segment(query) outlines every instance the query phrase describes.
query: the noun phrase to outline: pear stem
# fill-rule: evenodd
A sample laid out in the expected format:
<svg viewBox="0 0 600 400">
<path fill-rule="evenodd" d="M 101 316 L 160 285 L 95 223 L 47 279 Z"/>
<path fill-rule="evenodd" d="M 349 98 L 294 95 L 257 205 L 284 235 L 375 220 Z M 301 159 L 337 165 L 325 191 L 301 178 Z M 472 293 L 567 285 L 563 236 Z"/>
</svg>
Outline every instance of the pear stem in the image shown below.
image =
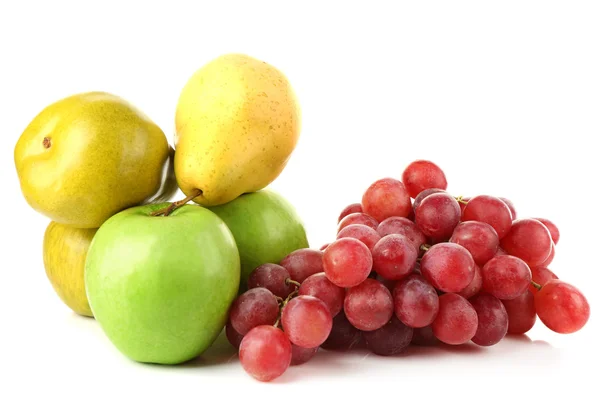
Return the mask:
<svg viewBox="0 0 600 400">
<path fill-rule="evenodd" d="M 167 216 L 171 214 L 175 210 L 186 204 L 190 201 L 202 194 L 202 190 L 198 189 L 194 189 L 190 195 L 183 199 L 172 203 L 167 207 L 155 211 L 150 214 L 153 216 Z"/>
</svg>

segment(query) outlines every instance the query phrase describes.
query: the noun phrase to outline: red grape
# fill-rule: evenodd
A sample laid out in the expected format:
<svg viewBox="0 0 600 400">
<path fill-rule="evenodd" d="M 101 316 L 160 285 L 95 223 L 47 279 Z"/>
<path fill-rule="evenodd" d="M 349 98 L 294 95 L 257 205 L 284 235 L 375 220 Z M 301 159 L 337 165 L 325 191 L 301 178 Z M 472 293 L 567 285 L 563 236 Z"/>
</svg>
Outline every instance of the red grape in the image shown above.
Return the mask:
<svg viewBox="0 0 600 400">
<path fill-rule="evenodd" d="M 413 210 L 416 210 L 422 201 L 428 196 L 432 194 L 439 193 L 447 193 L 445 190 L 436 188 L 432 188 L 421 191 L 415 198 L 413 204 Z"/>
<path fill-rule="evenodd" d="M 231 345 L 237 349 L 239 349 L 240 344 L 244 336 L 238 333 L 232 326 L 230 321 L 228 321 L 226 325 L 226 336 Z"/>
<path fill-rule="evenodd" d="M 461 195 L 460 200 L 458 200 L 461 211 L 461 220 L 466 206 L 472 197 L 462 197 Z"/>
<path fill-rule="evenodd" d="M 471 254 L 475 263 L 480 266 L 484 265 L 488 261 L 496 254 L 499 245 L 499 241 L 497 233 L 489 224 L 477 221 L 467 221 L 459 224 L 455 229 L 449 242 L 458 244 L 466 248 Z"/>
<path fill-rule="evenodd" d="M 450 238 L 461 217 L 460 206 L 454 197 L 446 193 L 435 193 L 426 197 L 415 211 L 415 218 L 416 224 L 420 231 L 424 233 L 427 237 L 431 237 L 435 240 L 445 240 Z"/>
<path fill-rule="evenodd" d="M 474 278 L 476 266 L 470 253 L 463 247 L 454 243 L 440 243 L 431 247 L 424 255 L 421 260 L 420 267 L 422 275 L 436 288 L 444 292 L 459 292 L 467 287 Z"/>
<path fill-rule="evenodd" d="M 417 160 L 407 166 L 402 175 L 402 180 L 405 185 L 410 197 L 415 198 L 418 194 L 427 189 L 436 188 L 445 190 L 447 187 L 447 181 L 444 173 L 439 166 L 430 161 L 424 160 Z"/>
<path fill-rule="evenodd" d="M 377 231 L 381 237 L 393 234 L 400 234 L 406 237 L 414 246 L 420 252 L 420 247 L 427 242 L 427 238 L 425 236 L 417 227 L 415 223 L 404 217 L 390 217 L 380 223 L 377 229 Z"/>
<path fill-rule="evenodd" d="M 532 219 L 522 219 L 514 222 L 511 228 L 505 237 L 501 241 L 502 248 L 509 254 L 521 259 L 530 265 L 538 265 L 545 261 L 550 254 L 552 245 L 552 239 L 549 230 L 539 221 Z"/>
<path fill-rule="evenodd" d="M 323 301 L 327 306 L 330 312 L 333 317 L 339 313 L 343 307 L 343 303 L 345 295 L 345 289 L 337 286 L 327 279 L 325 273 L 318 273 L 307 278 L 300 286 L 298 294 L 303 295 L 313 296 Z"/>
<path fill-rule="evenodd" d="M 529 331 L 534 326 L 537 317 L 534 302 L 534 296 L 530 291 L 526 291 L 521 295 L 514 299 L 502 301 L 508 316 L 508 333 L 513 334 L 523 334 Z"/>
<path fill-rule="evenodd" d="M 260 325 L 273 325 L 279 316 L 279 305 L 275 296 L 267 289 L 260 287 L 251 289 L 238 296 L 231 306 L 230 319 L 233 328 L 242 335 L 245 335 L 253 328 Z"/>
<path fill-rule="evenodd" d="M 547 282 L 538 293 L 536 293 L 534 299 L 536 312 L 542 322 L 550 329 L 556 332 L 564 334 L 578 332 L 587 322 L 590 315 L 590 307 L 588 302 L 584 295 L 574 286 L 565 282 L 555 279 Z"/>
<path fill-rule="evenodd" d="M 459 295 L 454 293 L 446 293 L 439 297 L 439 309 L 438 314 L 432 324 L 432 329 L 435 336 L 441 341 L 447 344 L 454 345 L 464 344 L 473 338 L 477 330 L 478 324 L 478 318 L 477 313 L 473 306 L 466 299 Z"/>
<path fill-rule="evenodd" d="M 338 218 L 338 223 L 345 217 L 350 214 L 357 213 L 361 213 L 363 212 L 362 205 L 359 203 L 354 203 L 345 207 L 340 214 Z"/>
<path fill-rule="evenodd" d="M 440 342 L 435 336 L 432 329 L 431 325 L 421 328 L 413 328 L 413 335 L 411 343 L 418 346 L 431 346 L 435 345 Z"/>
<path fill-rule="evenodd" d="M 507 333 L 509 321 L 507 312 L 503 304 L 498 298 L 486 293 L 480 293 L 469 300 L 477 313 L 478 321 L 477 330 L 472 340 L 475 344 L 482 346 L 491 346 L 498 343 Z"/>
<path fill-rule="evenodd" d="M 352 224 L 354 225 L 349 225 L 344 228 L 338 233 L 337 238 L 338 239 L 346 237 L 351 237 L 359 240 L 365 244 L 371 251 L 375 245 L 382 237 L 372 228 L 365 225 Z"/>
<path fill-rule="evenodd" d="M 320 346 L 327 338 L 330 333 L 332 326 L 332 317 L 326 304 L 322 301 L 312 296 L 300 295 L 290 300 L 282 309 L 281 321 L 284 332 L 292 343 L 304 348 L 312 348 Z"/>
<path fill-rule="evenodd" d="M 371 253 L 367 246 L 359 240 L 352 238 L 342 238 L 335 241 L 324 251 L 323 260 L 323 269 L 328 279 L 336 285 L 340 287 L 350 287 L 358 285 L 366 279 L 371 272 L 373 262 Z"/>
<path fill-rule="evenodd" d="M 408 348 L 411 342 L 413 335 L 413 329 L 407 326 L 395 317 L 392 317 L 390 321 L 378 329 L 372 331 L 364 332 L 363 334 L 365 338 L 367 348 L 373 353 L 382 356 L 389 356 L 399 354 Z"/>
<path fill-rule="evenodd" d="M 318 250 L 313 249 L 303 248 L 294 251 L 285 257 L 280 263 L 288 272 L 292 280 L 301 283 L 308 277 L 316 273 L 323 272 L 323 252 Z"/>
<path fill-rule="evenodd" d="M 439 307 L 439 302 L 437 293 L 434 287 L 429 284 L 422 276 L 414 274 L 397 283 L 392 293 L 394 302 L 394 311 L 397 318 L 409 327 L 420 328 L 431 324 L 436 317 Z"/>
<path fill-rule="evenodd" d="M 500 247 L 498 247 L 498 249 L 495 255 L 495 256 L 504 255 L 508 255 L 508 254 L 505 250 Z"/>
<path fill-rule="evenodd" d="M 482 285 L 482 280 L 481 269 L 479 266 L 475 266 L 474 271 L 474 276 L 471 282 L 468 286 L 459 292 L 458 294 L 467 299 L 475 295 L 481 291 Z"/>
<path fill-rule="evenodd" d="M 291 365 L 300 365 L 305 363 L 309 361 L 318 351 L 319 347 L 311 348 L 306 348 L 302 347 L 292 344 L 292 352 Z"/>
<path fill-rule="evenodd" d="M 240 346 L 239 356 L 240 361 L 245 371 L 257 380 L 265 382 L 270 381 L 282 375 L 290 365 L 292 356 L 292 347 L 289 341 L 281 330 L 269 325 L 264 325 L 253 328 L 243 339 Z"/>
<path fill-rule="evenodd" d="M 324 251 L 329 245 L 331 243 L 327 243 L 323 245 L 319 248 L 320 251 Z"/>
<path fill-rule="evenodd" d="M 323 348 L 329 350 L 347 351 L 353 349 L 361 342 L 362 332 L 352 325 L 348 320 L 343 311 L 342 310 L 333 320 L 333 325 L 330 333 L 326 341 L 320 346 Z"/>
<path fill-rule="evenodd" d="M 418 256 L 418 252 L 410 241 L 402 235 L 398 234 L 392 234 L 386 236 L 379 241 L 372 250 L 373 264 L 373 269 L 383 278 L 389 280 L 399 280 L 409 275 L 414 269 Z"/>
<path fill-rule="evenodd" d="M 373 229 L 377 229 L 379 222 L 369 215 L 362 213 L 354 213 L 348 215 L 342 219 L 338 225 L 338 232 L 350 225 L 356 224 L 361 225 L 365 225 Z"/>
<path fill-rule="evenodd" d="M 412 203 L 404 185 L 401 181 L 391 178 L 385 178 L 376 181 L 363 193 L 362 202 L 363 212 L 371 216 L 380 222 L 391 216 L 407 217 L 412 209 Z"/>
<path fill-rule="evenodd" d="M 514 204 L 511 200 L 508 199 L 503 197 L 499 197 L 499 199 L 503 201 L 507 206 L 511 212 L 511 217 L 513 221 L 517 219 L 517 213 Z"/>
<path fill-rule="evenodd" d="M 551 246 L 551 251 L 548 257 L 547 257 L 545 261 L 540 264 L 535 266 L 531 266 L 532 269 L 535 269 L 546 268 L 551 264 L 554 259 L 555 255 L 555 246 L 553 242 Z"/>
<path fill-rule="evenodd" d="M 283 267 L 277 264 L 267 263 L 258 267 L 249 275 L 248 282 L 248 288 L 263 287 L 269 290 L 275 295 L 285 299 L 295 288 L 294 285 L 289 285 L 286 281 L 287 279 L 291 279 L 289 272 Z"/>
<path fill-rule="evenodd" d="M 344 313 L 352 325 L 363 331 L 371 331 L 379 328 L 386 324 L 390 319 L 393 313 L 393 299 L 389 290 L 380 282 L 374 279 L 369 278 L 359 285 L 351 288 L 347 291 L 344 303 Z"/>
<path fill-rule="evenodd" d="M 558 227 L 551 221 L 545 218 L 533 218 L 535 219 L 542 223 L 549 231 L 551 235 L 552 240 L 554 244 L 557 244 L 560 238 L 560 233 Z"/>
<path fill-rule="evenodd" d="M 495 257 L 486 263 L 482 269 L 483 289 L 487 292 L 502 300 L 508 300 L 516 298 L 526 291 L 531 281 L 532 277 L 531 271 L 527 264 L 517 257 L 507 255 Z"/>
<path fill-rule="evenodd" d="M 550 270 L 546 268 L 535 268 L 531 269 L 532 277 L 532 281 L 542 286 L 543 286 L 549 281 L 553 279 L 559 279 L 557 275 Z M 532 284 L 528 287 L 532 294 L 539 292 Z"/>
<path fill-rule="evenodd" d="M 468 221 L 473 220 L 483 222 L 489 224 L 494 228 L 500 239 L 501 239 L 508 233 L 511 228 L 512 220 L 511 212 L 508 206 L 500 199 L 496 197 L 484 195 L 480 195 L 469 200 L 462 214 L 462 221 Z"/>
</svg>

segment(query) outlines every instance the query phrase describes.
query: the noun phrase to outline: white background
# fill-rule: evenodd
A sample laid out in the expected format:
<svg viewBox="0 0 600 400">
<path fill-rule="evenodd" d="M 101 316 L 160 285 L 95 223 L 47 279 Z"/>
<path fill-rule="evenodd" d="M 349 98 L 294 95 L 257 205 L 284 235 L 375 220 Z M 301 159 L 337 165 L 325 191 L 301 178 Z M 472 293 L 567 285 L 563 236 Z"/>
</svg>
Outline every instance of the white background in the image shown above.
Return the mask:
<svg viewBox="0 0 600 400">
<path fill-rule="evenodd" d="M 0 74 L 1 168 L 3 192 L 0 280 L 0 399 L 19 399 L 32 394 L 39 398 L 219 398 L 231 395 L 241 398 L 305 398 L 369 396 L 444 398 L 590 398 L 598 394 L 596 366 L 598 354 L 597 281 L 600 265 L 597 247 L 600 213 L 597 184 L 600 167 L 596 137 L 600 131 L 600 10 L 596 2 L 565 1 L 433 2 L 380 3 L 366 0 L 363 4 L 298 1 L 295 5 L 249 1 L 245 5 L 219 1 L 204 2 L 114 3 L 105 0 L 94 5 L 13 1 L 0 4 Z M 371 355 L 319 353 L 308 365 L 293 368 L 272 384 L 260 384 L 245 374 L 226 342 L 216 345 L 196 362 L 180 367 L 159 367 L 131 363 L 117 352 L 93 320 L 77 317 L 58 300 L 45 276 L 41 256 L 42 236 L 48 220 L 29 209 L 20 192 L 11 152 L 24 127 L 43 107 L 67 95 L 90 90 L 109 91 L 127 98 L 149 114 L 172 140 L 175 108 L 179 92 L 191 74 L 205 62 L 226 52 L 245 52 L 283 69 L 296 89 L 304 112 L 302 137 L 289 165 L 272 186 L 294 203 L 305 222 L 314 248 L 334 238 L 338 213 L 346 204 L 360 200 L 362 192 L 374 180 L 387 176 L 399 177 L 404 167 L 415 158 L 432 159 L 446 171 L 450 191 L 457 195 L 493 194 L 513 199 L 520 216 L 545 216 L 559 225 L 562 235 L 552 270 L 587 294 L 593 312 L 583 331 L 564 337 L 538 325 L 525 337 L 509 339 L 492 348 L 430 349 L 388 359 Z"/>
</svg>

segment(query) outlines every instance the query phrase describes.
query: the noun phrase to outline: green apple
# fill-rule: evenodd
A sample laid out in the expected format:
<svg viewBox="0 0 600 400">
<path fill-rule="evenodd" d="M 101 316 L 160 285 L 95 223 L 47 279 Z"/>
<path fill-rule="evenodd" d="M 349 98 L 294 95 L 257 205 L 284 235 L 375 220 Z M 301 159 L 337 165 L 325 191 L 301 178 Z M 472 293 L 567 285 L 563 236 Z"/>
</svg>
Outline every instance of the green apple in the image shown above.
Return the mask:
<svg viewBox="0 0 600 400">
<path fill-rule="evenodd" d="M 309 244 L 304 226 L 294 207 L 282 196 L 272 190 L 262 190 L 257 192 L 245 194 L 226 204 L 209 208 L 214 212 L 226 223 L 234 236 L 238 247 L 241 261 L 241 277 L 240 286 L 243 290 L 246 286 L 248 277 L 253 270 L 264 263 L 278 263 L 291 252 L 300 248 L 308 248 Z"/>
<path fill-rule="evenodd" d="M 85 278 L 87 296 L 95 317 L 110 340 L 123 354 L 136 361 L 163 364 L 178 364 L 197 357 L 213 343 L 226 324 L 229 308 L 238 293 L 240 274 L 240 260 L 234 237 L 224 222 L 213 212 L 196 205 L 184 205 L 167 216 L 150 216 L 153 211 L 167 207 L 169 203 L 140 206 L 128 209 L 113 216 L 100 227 L 93 239 L 86 259 Z"/>
</svg>

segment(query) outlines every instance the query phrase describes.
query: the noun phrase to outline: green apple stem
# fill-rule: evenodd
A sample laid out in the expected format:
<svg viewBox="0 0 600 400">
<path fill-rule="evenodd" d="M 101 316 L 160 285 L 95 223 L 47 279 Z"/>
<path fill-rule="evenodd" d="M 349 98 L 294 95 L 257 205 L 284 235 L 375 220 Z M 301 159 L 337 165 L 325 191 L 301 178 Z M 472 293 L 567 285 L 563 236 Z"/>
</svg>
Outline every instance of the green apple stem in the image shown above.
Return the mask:
<svg viewBox="0 0 600 400">
<path fill-rule="evenodd" d="M 198 189 L 194 189 L 190 195 L 183 199 L 172 203 L 167 207 L 155 211 L 150 214 L 153 216 L 167 216 L 171 214 L 175 210 L 186 204 L 190 201 L 202 194 L 202 190 Z"/>
</svg>

